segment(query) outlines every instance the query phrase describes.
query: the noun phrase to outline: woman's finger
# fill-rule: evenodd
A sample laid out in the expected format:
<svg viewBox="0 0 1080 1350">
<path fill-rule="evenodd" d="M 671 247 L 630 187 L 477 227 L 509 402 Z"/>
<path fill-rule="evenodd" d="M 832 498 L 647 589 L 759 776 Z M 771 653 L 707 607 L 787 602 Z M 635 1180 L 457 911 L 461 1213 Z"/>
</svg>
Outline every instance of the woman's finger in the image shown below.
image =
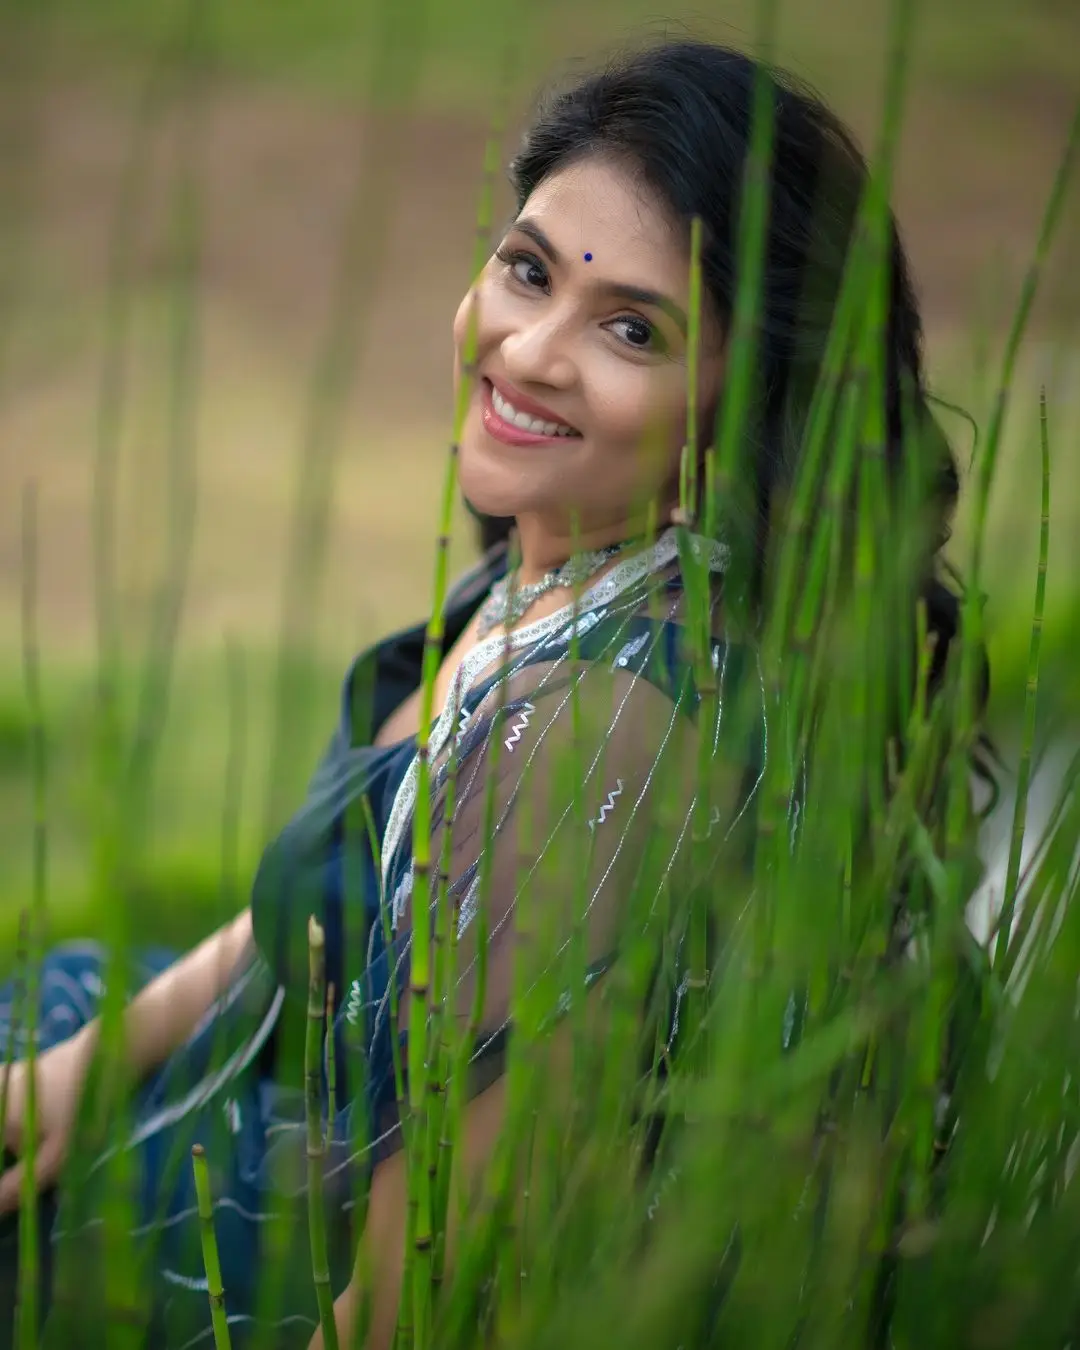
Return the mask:
<svg viewBox="0 0 1080 1350">
<path fill-rule="evenodd" d="M 56 1177 L 63 1155 L 63 1143 L 56 1135 L 41 1140 L 35 1158 L 35 1190 L 39 1192 L 47 1187 Z M 25 1163 L 20 1160 L 0 1175 L 0 1216 L 18 1208 L 25 1177 Z"/>
<path fill-rule="evenodd" d="M 21 1189 L 24 1170 L 24 1164 L 20 1161 L 15 1164 L 0 1175 L 0 1215 L 11 1212 L 17 1207 Z"/>
</svg>

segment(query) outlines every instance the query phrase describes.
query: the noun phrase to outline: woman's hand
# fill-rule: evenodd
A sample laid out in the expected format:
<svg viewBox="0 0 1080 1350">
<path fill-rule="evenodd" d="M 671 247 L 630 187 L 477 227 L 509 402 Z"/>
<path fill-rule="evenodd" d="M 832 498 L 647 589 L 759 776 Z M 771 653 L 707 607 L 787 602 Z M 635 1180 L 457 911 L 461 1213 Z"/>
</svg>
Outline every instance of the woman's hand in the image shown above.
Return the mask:
<svg viewBox="0 0 1080 1350">
<path fill-rule="evenodd" d="M 37 1150 L 34 1162 L 35 1188 L 39 1192 L 54 1182 L 66 1157 L 87 1069 L 92 1053 L 92 1043 L 80 1033 L 49 1049 L 36 1060 L 36 1090 L 35 1117 Z M 29 1067 L 27 1060 L 12 1063 L 7 1085 L 7 1110 L 2 1143 L 6 1152 L 22 1155 L 26 1146 Z M 0 1215 L 18 1208 L 24 1176 L 24 1163 L 20 1161 L 0 1174 Z M 4 1068 L 0 1065 L 0 1098 L 4 1090 Z"/>
<path fill-rule="evenodd" d="M 190 1036 L 214 1002 L 225 991 L 252 939 L 251 913 L 247 908 L 186 955 L 158 975 L 135 996 L 125 1012 L 125 1046 L 128 1070 L 138 1078 L 154 1070 Z M 97 1017 L 83 1026 L 77 1034 L 44 1052 L 37 1060 L 36 1130 L 38 1147 L 35 1162 L 36 1188 L 40 1190 L 55 1180 L 65 1159 L 88 1066 L 93 1056 L 100 1028 Z M 20 1155 L 25 1151 L 28 1067 L 22 1060 L 12 1066 L 8 1091 L 7 1115 L 2 1143 L 4 1150 Z M 0 1215 L 17 1208 L 24 1170 L 20 1162 L 0 1175 Z M 0 1063 L 0 1093 L 3 1088 L 4 1067 Z"/>
</svg>

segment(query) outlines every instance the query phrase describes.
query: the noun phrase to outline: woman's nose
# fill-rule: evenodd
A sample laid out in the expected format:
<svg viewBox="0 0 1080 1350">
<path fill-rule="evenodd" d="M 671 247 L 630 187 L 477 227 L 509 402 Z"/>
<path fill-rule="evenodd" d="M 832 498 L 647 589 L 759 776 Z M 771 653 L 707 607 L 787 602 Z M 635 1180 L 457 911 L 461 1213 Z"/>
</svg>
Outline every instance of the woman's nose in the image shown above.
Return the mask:
<svg viewBox="0 0 1080 1350">
<path fill-rule="evenodd" d="M 545 384 L 560 388 L 570 387 L 576 377 L 576 370 L 570 347 L 569 335 L 558 322 L 544 320 L 517 327 L 503 339 L 502 354 L 507 375 L 518 384 Z"/>
</svg>

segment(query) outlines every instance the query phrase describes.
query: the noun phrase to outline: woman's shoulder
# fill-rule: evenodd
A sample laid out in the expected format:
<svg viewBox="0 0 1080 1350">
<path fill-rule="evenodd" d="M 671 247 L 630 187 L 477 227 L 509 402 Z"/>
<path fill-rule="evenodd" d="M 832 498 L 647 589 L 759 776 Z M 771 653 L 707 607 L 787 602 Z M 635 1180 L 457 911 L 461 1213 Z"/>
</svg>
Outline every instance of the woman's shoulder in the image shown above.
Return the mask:
<svg viewBox="0 0 1080 1350">
<path fill-rule="evenodd" d="M 570 617 L 530 646 L 519 666 L 518 687 L 526 688 L 538 677 L 551 684 L 551 667 L 561 665 L 578 670 L 586 666 L 595 683 L 600 671 L 607 671 L 616 686 L 626 686 L 629 682 L 644 681 L 692 714 L 698 708 L 703 671 L 713 672 L 708 682 L 740 683 L 758 667 L 754 640 L 732 630 L 725 620 L 719 588 L 711 601 L 707 639 L 695 639 L 688 617 L 685 589 L 677 571 L 660 580 L 643 599 L 632 605 L 596 605 Z"/>
</svg>

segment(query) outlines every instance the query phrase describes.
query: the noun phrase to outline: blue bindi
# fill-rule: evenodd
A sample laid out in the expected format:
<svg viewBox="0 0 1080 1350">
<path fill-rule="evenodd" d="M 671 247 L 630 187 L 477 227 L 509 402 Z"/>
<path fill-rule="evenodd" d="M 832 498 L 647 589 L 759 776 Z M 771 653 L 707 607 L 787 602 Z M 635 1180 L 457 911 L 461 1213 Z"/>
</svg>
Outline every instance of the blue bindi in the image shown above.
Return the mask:
<svg viewBox="0 0 1080 1350">
<path fill-rule="evenodd" d="M 593 257 L 592 252 L 586 252 L 584 255 L 584 260 L 587 262 L 591 262 Z"/>
</svg>

